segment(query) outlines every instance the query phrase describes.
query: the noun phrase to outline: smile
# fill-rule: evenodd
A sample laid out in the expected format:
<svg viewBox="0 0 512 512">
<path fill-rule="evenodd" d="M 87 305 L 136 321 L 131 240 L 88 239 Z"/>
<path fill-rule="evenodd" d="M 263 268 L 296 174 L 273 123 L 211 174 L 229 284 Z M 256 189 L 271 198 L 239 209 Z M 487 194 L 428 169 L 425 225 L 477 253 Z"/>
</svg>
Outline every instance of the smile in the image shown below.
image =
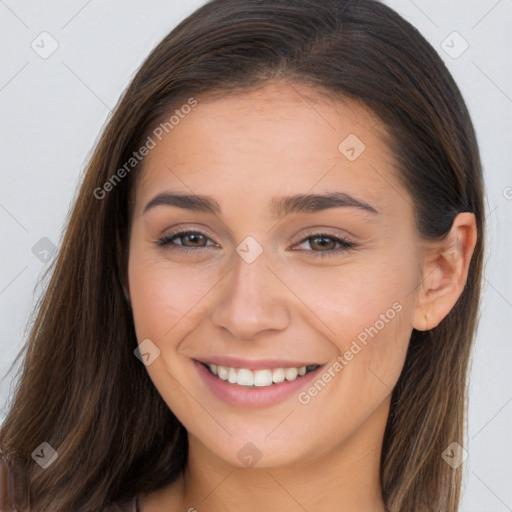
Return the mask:
<svg viewBox="0 0 512 512">
<path fill-rule="evenodd" d="M 239 386 L 254 387 L 268 387 L 273 385 L 282 383 L 285 381 L 292 382 L 312 371 L 319 367 L 315 365 L 296 367 L 250 370 L 245 368 L 238 368 L 214 364 L 202 363 L 209 371 L 213 375 L 219 379 Z"/>
</svg>

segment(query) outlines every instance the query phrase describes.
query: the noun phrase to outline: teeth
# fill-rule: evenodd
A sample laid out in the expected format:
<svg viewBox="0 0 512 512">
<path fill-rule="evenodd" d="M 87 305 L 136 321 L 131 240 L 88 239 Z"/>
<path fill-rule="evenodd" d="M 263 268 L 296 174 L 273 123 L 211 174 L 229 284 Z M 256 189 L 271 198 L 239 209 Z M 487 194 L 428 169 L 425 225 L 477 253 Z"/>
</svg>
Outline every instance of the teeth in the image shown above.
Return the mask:
<svg viewBox="0 0 512 512">
<path fill-rule="evenodd" d="M 298 369 L 296 368 L 287 368 L 284 373 L 285 373 L 285 376 L 286 380 L 291 381 L 295 380 L 297 378 L 298 374 Z"/>
<path fill-rule="evenodd" d="M 256 376 L 250 371 L 246 369 L 240 369 L 237 373 L 236 383 L 239 385 L 247 386 L 251 386 L 255 384 Z"/>
<path fill-rule="evenodd" d="M 263 386 L 269 386 L 273 383 L 272 376 L 272 371 L 270 370 L 258 370 L 254 372 L 254 385 L 262 387 Z"/>
<path fill-rule="evenodd" d="M 216 367 L 218 373 L 217 374 L 219 378 L 223 380 L 227 380 L 228 378 L 228 371 L 226 367 L 218 365 L 217 368 Z M 209 366 L 211 370 L 211 365 L 209 365 Z"/>
<path fill-rule="evenodd" d="M 237 372 L 234 368 L 230 367 L 228 371 L 228 382 L 233 383 L 231 384 L 237 383 Z"/>
<path fill-rule="evenodd" d="M 212 373 L 219 378 L 232 384 L 244 386 L 267 387 L 273 384 L 277 384 L 285 381 L 293 381 L 316 368 L 316 366 L 307 366 L 287 368 L 265 369 L 252 371 L 248 369 L 237 369 L 220 365 L 211 364 L 207 364 Z"/>
<path fill-rule="evenodd" d="M 273 371 L 272 378 L 274 383 L 280 383 L 284 381 L 285 379 L 285 373 L 283 368 L 278 368 Z"/>
</svg>

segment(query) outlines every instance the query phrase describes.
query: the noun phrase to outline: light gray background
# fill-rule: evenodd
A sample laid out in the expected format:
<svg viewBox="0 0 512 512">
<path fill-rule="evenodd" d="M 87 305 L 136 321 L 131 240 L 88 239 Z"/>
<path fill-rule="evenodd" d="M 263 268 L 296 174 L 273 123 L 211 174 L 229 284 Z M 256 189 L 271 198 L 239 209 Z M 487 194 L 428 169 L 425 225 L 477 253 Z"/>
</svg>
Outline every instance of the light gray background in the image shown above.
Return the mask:
<svg viewBox="0 0 512 512">
<path fill-rule="evenodd" d="M 14 374 L 5 375 L 25 338 L 24 330 L 41 287 L 38 283 L 45 267 L 43 251 L 52 246 L 44 238 L 59 247 L 62 230 L 88 156 L 108 116 L 133 74 L 154 46 L 182 19 L 202 4 L 203 0 L 153 0 L 142 3 L 133 0 L 28 2 L 20 0 L 0 0 L 0 29 L 2 48 L 0 65 L 1 155 L 0 223 L 1 228 L 0 305 L 0 422 L 4 419 Z M 433 1 L 429 0 L 387 0 L 388 4 L 416 26 L 438 51 L 456 79 L 468 104 L 477 132 L 484 168 L 487 191 L 488 244 L 484 286 L 484 302 L 472 365 L 467 446 L 467 457 L 462 512 L 512 512 L 512 380 L 510 376 L 512 345 L 510 322 L 512 318 L 512 173 L 510 169 L 512 113 L 512 0 Z M 52 50 L 53 39 L 59 46 L 49 57 L 43 53 Z M 458 57 L 465 44 L 469 44 L 468 49 Z"/>
</svg>

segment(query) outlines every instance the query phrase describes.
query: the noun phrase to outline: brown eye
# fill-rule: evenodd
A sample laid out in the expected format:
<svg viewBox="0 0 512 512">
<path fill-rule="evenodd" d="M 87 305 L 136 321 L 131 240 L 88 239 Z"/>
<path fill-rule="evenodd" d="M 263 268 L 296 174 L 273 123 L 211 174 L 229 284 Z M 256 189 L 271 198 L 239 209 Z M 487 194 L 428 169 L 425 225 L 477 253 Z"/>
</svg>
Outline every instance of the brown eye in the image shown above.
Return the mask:
<svg viewBox="0 0 512 512">
<path fill-rule="evenodd" d="M 332 250 L 336 245 L 336 241 L 332 237 L 318 236 L 310 237 L 309 236 L 310 246 L 314 249 L 325 250 L 323 249 Z"/>
<path fill-rule="evenodd" d="M 203 248 L 207 247 L 206 242 L 210 240 L 207 236 L 200 232 L 194 231 L 180 231 L 164 235 L 156 242 L 160 246 L 176 246 L 172 249 L 180 250 L 180 246 L 186 248 L 183 250 L 197 248 Z M 180 241 L 179 243 L 175 243 L 176 239 Z"/>
<path fill-rule="evenodd" d="M 191 233 L 189 234 L 184 234 L 174 237 L 176 238 L 180 240 L 181 240 L 181 245 L 186 245 L 189 243 L 193 244 L 191 245 L 193 246 L 198 246 L 203 247 L 206 240 L 206 239 L 203 235 L 196 233 Z M 188 243 L 186 242 L 183 241 L 188 241 Z"/>
<path fill-rule="evenodd" d="M 299 244 L 301 245 L 307 242 L 312 250 L 307 250 L 305 251 L 314 254 L 312 255 L 322 257 L 338 255 L 349 250 L 355 249 L 356 244 L 344 238 L 322 233 L 316 233 L 310 235 Z M 337 244 L 339 248 L 335 248 Z"/>
</svg>

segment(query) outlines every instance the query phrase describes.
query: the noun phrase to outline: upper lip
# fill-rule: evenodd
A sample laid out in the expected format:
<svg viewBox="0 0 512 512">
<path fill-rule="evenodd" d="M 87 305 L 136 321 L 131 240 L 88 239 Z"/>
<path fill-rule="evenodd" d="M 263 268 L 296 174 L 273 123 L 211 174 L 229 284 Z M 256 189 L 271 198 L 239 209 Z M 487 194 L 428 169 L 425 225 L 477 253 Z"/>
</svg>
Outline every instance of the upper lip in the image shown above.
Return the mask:
<svg viewBox="0 0 512 512">
<path fill-rule="evenodd" d="M 294 367 L 299 368 L 305 366 L 321 366 L 320 364 L 309 361 L 305 361 L 277 359 L 265 359 L 251 360 L 229 356 L 210 356 L 203 359 L 197 359 L 197 361 L 207 364 L 212 364 L 236 368 L 242 368 L 252 370 L 263 369 L 286 368 Z"/>
</svg>

